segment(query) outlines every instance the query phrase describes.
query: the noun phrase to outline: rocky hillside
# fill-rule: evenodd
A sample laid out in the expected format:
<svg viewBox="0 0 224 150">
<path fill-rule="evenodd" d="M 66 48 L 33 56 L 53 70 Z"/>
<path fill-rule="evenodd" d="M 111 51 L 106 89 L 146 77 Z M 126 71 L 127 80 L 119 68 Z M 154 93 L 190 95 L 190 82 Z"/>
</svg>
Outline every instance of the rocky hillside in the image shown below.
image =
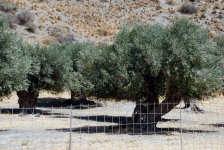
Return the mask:
<svg viewBox="0 0 224 150">
<path fill-rule="evenodd" d="M 166 25 L 177 17 L 183 16 L 196 21 L 197 22 L 208 29 L 211 37 L 215 38 L 219 34 L 224 33 L 224 0 L 189 0 L 191 1 L 183 0 L 0 0 L 0 14 L 7 18 L 11 27 L 24 37 L 24 43 L 39 43 L 47 45 L 53 42 L 62 42 L 68 40 L 81 41 L 85 41 L 87 40 L 99 43 L 105 41 L 109 42 L 113 41 L 114 35 L 119 31 L 119 27 L 124 23 L 131 20 L 137 20 L 146 24 L 160 23 Z"/>
</svg>

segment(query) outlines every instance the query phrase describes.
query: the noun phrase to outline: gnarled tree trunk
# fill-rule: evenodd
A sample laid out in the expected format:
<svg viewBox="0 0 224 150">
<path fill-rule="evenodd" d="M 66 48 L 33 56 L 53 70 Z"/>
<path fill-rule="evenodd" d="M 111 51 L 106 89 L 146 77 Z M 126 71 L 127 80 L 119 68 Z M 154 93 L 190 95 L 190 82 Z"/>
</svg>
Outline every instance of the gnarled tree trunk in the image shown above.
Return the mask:
<svg viewBox="0 0 224 150">
<path fill-rule="evenodd" d="M 75 101 L 84 100 L 82 101 L 86 100 L 86 95 L 84 91 L 82 89 L 81 92 L 79 92 L 71 91 L 71 98 L 74 102 Z"/>
<path fill-rule="evenodd" d="M 158 101 L 158 97 L 156 93 L 153 94 L 153 92 L 157 92 L 153 90 L 153 84 L 151 84 L 151 89 L 150 87 L 149 92 L 152 93 L 148 95 L 154 95 L 154 97 L 148 97 L 152 99 L 150 100 L 148 99 L 144 100 L 140 100 L 140 101 L 136 103 L 136 107 L 135 108 L 130 122 L 128 123 L 134 127 L 148 130 L 153 131 L 157 130 L 156 125 L 161 119 L 161 117 L 169 112 L 176 106 L 180 103 L 181 99 L 181 97 L 177 87 L 173 86 L 170 85 L 170 82 L 168 78 L 167 83 L 166 92 L 166 96 L 165 100 L 160 103 Z"/>
<path fill-rule="evenodd" d="M 145 124 L 143 120 L 142 120 L 146 114 L 154 109 L 159 103 L 158 94 L 155 88 L 155 78 L 147 75 L 144 78 L 145 81 L 144 86 L 143 98 L 140 101 L 136 102 L 136 106 L 132 115 L 132 117 L 130 123 L 131 124 L 132 124 L 139 127 L 143 123 Z"/>
<path fill-rule="evenodd" d="M 196 101 L 187 99 L 186 101 L 186 99 L 184 100 L 185 106 L 181 109 L 186 109 L 188 111 L 202 112 L 203 114 L 204 110 L 200 108 L 199 107 L 196 103 Z"/>
<path fill-rule="evenodd" d="M 35 110 L 35 104 L 37 103 L 37 99 L 39 95 L 39 92 L 35 91 L 18 91 L 17 94 L 18 98 L 19 108 L 23 109 L 22 110 L 22 112 L 27 113 L 34 113 L 33 110 Z"/>
<path fill-rule="evenodd" d="M 82 88 L 80 92 L 71 91 L 71 104 L 76 105 L 95 105 L 95 102 L 93 101 L 87 100 L 85 90 L 83 89 Z"/>
</svg>

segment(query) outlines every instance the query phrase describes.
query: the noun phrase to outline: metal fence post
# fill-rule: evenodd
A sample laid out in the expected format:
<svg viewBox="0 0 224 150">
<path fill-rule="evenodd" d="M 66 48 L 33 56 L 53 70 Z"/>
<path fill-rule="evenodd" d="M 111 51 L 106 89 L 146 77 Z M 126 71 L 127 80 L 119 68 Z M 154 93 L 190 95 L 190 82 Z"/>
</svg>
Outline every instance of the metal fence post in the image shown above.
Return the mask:
<svg viewBox="0 0 224 150">
<path fill-rule="evenodd" d="M 69 143 L 69 150 L 72 150 L 72 104 L 70 107 L 70 130 Z"/>
<path fill-rule="evenodd" d="M 180 141 L 181 139 L 180 143 L 181 141 L 180 146 L 181 146 L 181 150 L 183 150 L 182 136 L 182 119 L 181 106 L 181 101 L 180 104 Z"/>
</svg>

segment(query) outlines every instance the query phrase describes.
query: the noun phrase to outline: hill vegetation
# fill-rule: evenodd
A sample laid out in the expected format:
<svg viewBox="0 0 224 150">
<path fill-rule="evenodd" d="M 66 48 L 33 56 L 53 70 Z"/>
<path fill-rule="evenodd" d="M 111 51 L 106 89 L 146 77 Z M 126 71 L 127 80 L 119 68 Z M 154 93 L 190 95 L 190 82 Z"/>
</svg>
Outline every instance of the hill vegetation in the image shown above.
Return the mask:
<svg viewBox="0 0 224 150">
<path fill-rule="evenodd" d="M 119 32 L 120 26 L 127 22 L 134 20 L 147 24 L 153 24 L 158 23 L 165 26 L 171 23 L 176 17 L 185 17 L 196 22 L 203 27 L 208 28 L 210 36 L 213 38 L 224 32 L 224 24 L 223 20 L 224 16 L 223 11 L 224 7 L 223 0 L 190 0 L 189 2 L 185 0 L 151 0 L 153 1 L 137 0 L 134 1 L 128 0 L 63 0 L 5 0 L 0 2 L 0 11 L 8 18 L 12 28 L 22 35 L 25 43 L 36 43 L 48 45 L 55 42 L 67 40 L 74 41 L 89 41 L 97 43 L 101 43 L 106 42 L 110 43 L 114 41 L 114 35 Z M 25 19 L 27 23 L 22 23 Z"/>
</svg>

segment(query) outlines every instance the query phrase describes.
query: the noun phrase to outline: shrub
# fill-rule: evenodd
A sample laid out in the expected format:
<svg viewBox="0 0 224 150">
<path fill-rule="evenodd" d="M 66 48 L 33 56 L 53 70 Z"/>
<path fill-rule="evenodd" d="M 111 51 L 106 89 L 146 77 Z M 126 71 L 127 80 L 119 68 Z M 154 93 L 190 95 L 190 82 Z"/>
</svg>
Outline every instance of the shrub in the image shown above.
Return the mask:
<svg viewBox="0 0 224 150">
<path fill-rule="evenodd" d="M 28 22 L 26 25 L 27 28 L 25 29 L 28 31 L 34 33 L 37 27 L 33 22 Z"/>
<path fill-rule="evenodd" d="M 100 0 L 101 3 L 108 2 L 110 2 L 110 0 Z"/>
<path fill-rule="evenodd" d="M 33 2 L 48 2 L 48 0 L 33 0 Z"/>
<path fill-rule="evenodd" d="M 28 10 L 24 10 L 20 11 L 17 15 L 17 19 L 18 18 L 20 24 L 23 25 L 29 22 L 32 22 L 34 19 L 34 14 Z"/>
<path fill-rule="evenodd" d="M 18 9 L 18 5 L 13 3 L 3 2 L 1 2 L 0 5 L 0 10 L 5 12 L 9 12 L 14 11 Z"/>
<path fill-rule="evenodd" d="M 174 5 L 174 1 L 172 0 L 167 0 L 166 3 L 166 4 L 170 5 Z"/>
<path fill-rule="evenodd" d="M 192 3 L 188 2 L 186 2 L 181 6 L 180 11 L 181 13 L 188 14 L 192 14 L 197 12 L 197 10 L 196 5 L 195 7 Z"/>
<path fill-rule="evenodd" d="M 220 51 L 222 58 L 224 57 L 224 34 L 220 35 L 219 35 L 216 40 L 217 46 L 219 51 Z M 222 86 L 222 93 L 224 96 L 224 59 L 222 59 L 220 63 L 220 64 L 222 67 L 222 75 L 223 79 Z"/>
<path fill-rule="evenodd" d="M 159 0 L 152 0 L 152 2 L 157 3 L 159 3 Z"/>
<path fill-rule="evenodd" d="M 52 27 L 54 28 L 50 28 L 48 31 L 48 34 L 51 36 L 57 37 L 58 36 L 61 34 L 61 29 L 60 29 L 56 27 Z"/>
<path fill-rule="evenodd" d="M 62 43 L 70 41 L 70 42 L 73 41 L 74 41 L 74 35 L 70 34 L 66 35 L 65 37 L 59 36 L 58 38 L 58 42 Z"/>
<path fill-rule="evenodd" d="M 14 14 L 10 13 L 0 12 L 0 18 L 4 18 L 5 21 L 9 24 L 10 28 L 13 28 L 14 26 L 14 24 L 18 24 L 19 22 L 17 18 Z"/>
<path fill-rule="evenodd" d="M 156 10 L 160 10 L 162 7 L 159 5 L 157 5 L 156 8 Z"/>
<path fill-rule="evenodd" d="M 224 49 L 224 35 L 221 35 L 217 37 L 216 42 L 218 47 Z M 224 51 L 223 52 L 224 54 Z"/>
</svg>

